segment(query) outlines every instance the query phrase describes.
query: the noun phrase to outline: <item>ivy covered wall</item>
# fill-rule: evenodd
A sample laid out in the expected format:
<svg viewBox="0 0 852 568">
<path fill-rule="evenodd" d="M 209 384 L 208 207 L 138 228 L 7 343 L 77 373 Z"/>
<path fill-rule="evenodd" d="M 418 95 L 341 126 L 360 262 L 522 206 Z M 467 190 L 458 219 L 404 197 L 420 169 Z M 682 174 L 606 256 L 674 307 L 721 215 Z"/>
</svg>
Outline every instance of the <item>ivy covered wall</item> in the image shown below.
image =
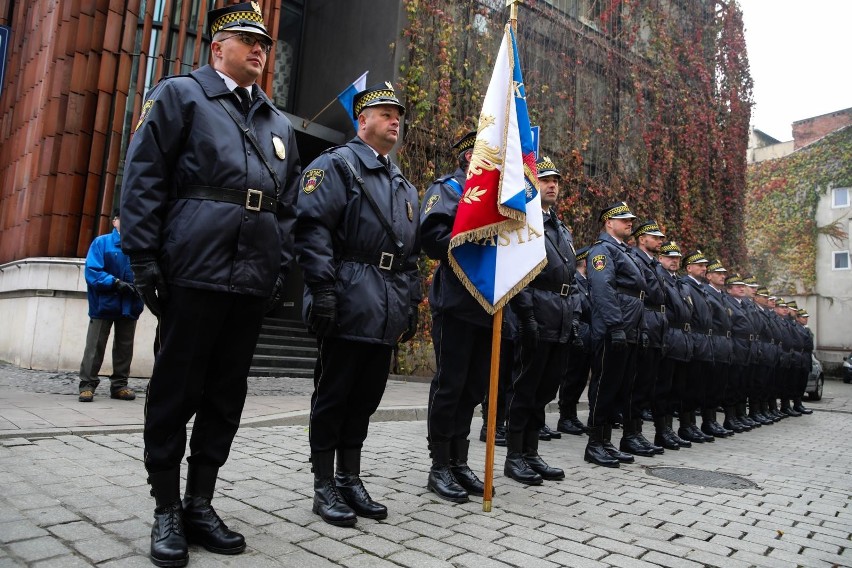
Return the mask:
<svg viewBox="0 0 852 568">
<path fill-rule="evenodd" d="M 785 157 L 753 164 L 747 169 L 746 230 L 748 254 L 752 266 L 760 281 L 768 283 L 774 291 L 783 295 L 802 295 L 814 293 L 817 279 L 817 246 L 819 237 L 837 242 L 848 237 L 841 218 L 820 226 L 817 222 L 817 208 L 820 201 L 833 187 L 852 187 L 852 127 L 845 127 Z"/>
</svg>

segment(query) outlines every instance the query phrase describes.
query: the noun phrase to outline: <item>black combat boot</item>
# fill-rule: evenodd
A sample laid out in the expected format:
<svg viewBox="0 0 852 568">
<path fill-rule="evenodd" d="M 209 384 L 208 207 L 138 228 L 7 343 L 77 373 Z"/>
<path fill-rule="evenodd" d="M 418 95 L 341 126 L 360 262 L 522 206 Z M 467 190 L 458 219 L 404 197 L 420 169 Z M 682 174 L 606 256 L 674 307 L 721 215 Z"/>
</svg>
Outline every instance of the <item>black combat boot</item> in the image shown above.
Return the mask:
<svg viewBox="0 0 852 568">
<path fill-rule="evenodd" d="M 654 417 L 655 432 L 654 441 L 654 445 L 670 450 L 680 450 L 680 445 L 668 432 L 665 420 L 665 416 Z"/>
<path fill-rule="evenodd" d="M 762 425 L 760 423 L 750 417 L 747 410 L 746 402 L 741 402 L 736 405 L 736 412 L 738 420 L 744 425 L 749 427 L 750 429 L 754 429 L 759 427 Z"/>
<path fill-rule="evenodd" d="M 694 427 L 694 412 L 692 411 L 681 410 L 679 417 L 680 426 L 677 435 L 684 440 L 693 443 L 705 443 L 705 435 L 697 435 L 693 429 Z M 700 430 L 697 434 L 701 434 Z"/>
<path fill-rule="evenodd" d="M 724 409 L 724 419 L 722 425 L 724 429 L 738 433 L 743 433 L 746 429 L 736 418 L 736 413 L 734 405 L 727 405 Z"/>
<path fill-rule="evenodd" d="M 641 419 L 627 419 L 624 423 L 622 436 L 619 447 L 622 452 L 647 457 L 653 457 L 656 453 L 641 442 L 639 437 L 641 434 L 637 424 L 641 424 Z"/>
<path fill-rule="evenodd" d="M 802 414 L 808 415 L 813 413 L 813 411 L 804 407 L 801 397 L 793 399 L 793 404 L 792 408 L 796 411 Z"/>
<path fill-rule="evenodd" d="M 605 434 L 605 426 L 593 426 L 588 429 L 589 439 L 584 454 L 584 460 L 588 462 L 607 467 L 618 468 L 620 464 L 618 460 L 611 456 L 604 446 L 603 441 Z"/>
<path fill-rule="evenodd" d="M 495 428 L 495 446 L 506 447 L 506 431 L 505 422 L 498 421 Z M 487 424 L 484 419 L 481 429 L 479 438 L 481 442 L 486 442 L 487 438 Z"/>
<path fill-rule="evenodd" d="M 691 448 L 692 444 L 690 441 L 681 438 L 673 429 L 673 416 L 668 413 L 665 417 L 666 431 L 669 437 L 682 448 Z"/>
<path fill-rule="evenodd" d="M 572 404 L 560 409 L 560 418 L 557 424 L 557 431 L 572 435 L 582 435 L 588 430 L 577 417 L 577 404 Z"/>
<path fill-rule="evenodd" d="M 636 423 L 635 425 L 637 432 L 637 439 L 645 446 L 656 454 L 664 454 L 664 448 L 649 441 L 643 434 L 643 419 L 636 419 Z"/>
<path fill-rule="evenodd" d="M 469 495 L 480 496 L 484 496 L 484 484 L 476 475 L 467 464 L 468 458 L 469 446 L 470 442 L 466 439 L 455 439 L 451 441 L 450 469 L 456 481 Z"/>
<path fill-rule="evenodd" d="M 729 436 L 729 431 L 732 435 L 734 433 L 721 427 L 716 420 L 716 409 L 702 409 L 702 420 L 701 431 L 707 435 L 721 438 L 725 438 Z"/>
<path fill-rule="evenodd" d="M 458 482 L 451 471 L 450 462 L 450 442 L 430 442 L 429 446 L 432 459 L 432 463 L 426 487 L 441 498 L 456 503 L 465 503 L 469 501 L 469 494 Z"/>
<path fill-rule="evenodd" d="M 156 505 L 151 535 L 150 556 L 152 563 L 157 566 L 170 567 L 181 567 L 186 565 L 189 557 L 187 540 L 184 532 L 183 521 L 183 513 L 180 497 L 179 485 L 180 481 L 180 470 L 176 468 L 171 470 L 149 474 L 148 481 L 151 486 L 151 494 L 155 499 Z"/>
<path fill-rule="evenodd" d="M 218 474 L 218 467 L 190 464 L 188 470 L 186 490 L 183 502 L 183 519 L 185 531 L 188 542 L 200 545 L 213 553 L 233 555 L 242 553 L 246 547 L 245 539 L 242 534 L 230 530 L 221 519 L 212 507 L 211 502 Z"/>
<path fill-rule="evenodd" d="M 541 428 L 541 432 L 545 433 L 551 439 L 561 439 L 561 433 L 557 430 L 553 430 L 545 423 Z"/>
<path fill-rule="evenodd" d="M 780 411 L 783 414 L 793 417 L 800 417 L 802 414 L 795 410 L 790 404 L 790 399 L 782 399 Z"/>
<path fill-rule="evenodd" d="M 542 479 L 550 481 L 557 481 L 565 478 L 564 471 L 561 469 L 549 466 L 538 454 L 538 436 L 536 431 L 527 431 L 524 433 L 523 446 L 523 459 L 530 468 L 536 473 L 540 475 Z"/>
<path fill-rule="evenodd" d="M 507 435 L 507 454 L 504 465 L 504 475 L 523 484 L 530 485 L 541 485 L 543 481 L 542 476 L 532 469 L 523 457 L 524 433 L 520 432 L 513 432 L 509 431 Z M 538 438 L 540 432 L 536 431 L 532 433 Z"/>
<path fill-rule="evenodd" d="M 607 425 L 604 430 L 603 445 L 604 448 L 610 455 L 621 463 L 632 463 L 635 461 L 633 456 L 627 453 L 620 451 L 611 443 L 611 438 L 613 426 Z M 628 423 L 624 423 L 626 428 Z"/>
<path fill-rule="evenodd" d="M 774 424 L 780 420 L 780 419 L 774 412 L 769 400 L 763 400 L 760 404 L 762 416 L 767 420 L 766 424 Z"/>
<path fill-rule="evenodd" d="M 361 448 L 337 449 L 337 465 L 335 477 L 335 484 L 340 495 L 353 511 L 359 516 L 372 519 L 381 520 L 387 518 L 387 507 L 373 500 L 364 486 L 360 476 Z"/>
<path fill-rule="evenodd" d="M 754 421 L 761 425 L 767 425 L 774 424 L 774 421 L 765 414 L 763 401 L 753 399 L 749 399 L 749 415 L 752 419 Z"/>
<path fill-rule="evenodd" d="M 311 454 L 312 470 L 314 474 L 314 497 L 312 511 L 317 514 L 327 523 L 337 526 L 350 527 L 355 525 L 357 521 L 357 516 L 354 510 L 348 505 L 339 492 L 335 483 L 334 474 L 334 461 L 335 451 L 315 452 Z"/>
</svg>

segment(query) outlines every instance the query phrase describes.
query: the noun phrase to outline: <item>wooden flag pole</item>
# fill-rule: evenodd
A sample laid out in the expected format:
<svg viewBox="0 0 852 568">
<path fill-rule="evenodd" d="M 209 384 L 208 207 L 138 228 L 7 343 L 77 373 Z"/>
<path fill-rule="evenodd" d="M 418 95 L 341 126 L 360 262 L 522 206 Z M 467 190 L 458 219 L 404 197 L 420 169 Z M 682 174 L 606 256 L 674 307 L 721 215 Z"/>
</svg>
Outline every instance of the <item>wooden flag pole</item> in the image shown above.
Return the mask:
<svg viewBox="0 0 852 568">
<path fill-rule="evenodd" d="M 503 309 L 499 308 L 493 317 L 491 360 L 488 399 L 487 430 L 485 464 L 485 475 L 483 499 L 483 512 L 491 512 L 493 489 L 493 469 L 496 432 L 496 416 L 498 401 L 500 354 L 503 313 Z"/>
</svg>

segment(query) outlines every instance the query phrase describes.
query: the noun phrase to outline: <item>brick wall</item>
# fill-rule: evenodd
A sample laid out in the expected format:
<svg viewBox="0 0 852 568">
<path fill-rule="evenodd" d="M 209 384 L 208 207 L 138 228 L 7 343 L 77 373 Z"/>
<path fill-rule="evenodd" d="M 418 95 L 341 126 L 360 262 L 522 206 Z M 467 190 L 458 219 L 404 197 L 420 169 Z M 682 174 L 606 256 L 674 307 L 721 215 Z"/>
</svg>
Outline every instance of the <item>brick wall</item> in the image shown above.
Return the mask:
<svg viewBox="0 0 852 568">
<path fill-rule="evenodd" d="M 794 148 L 798 149 L 824 136 L 829 133 L 846 126 L 852 123 L 852 108 L 838 111 L 794 122 L 792 126 L 793 128 Z"/>
</svg>

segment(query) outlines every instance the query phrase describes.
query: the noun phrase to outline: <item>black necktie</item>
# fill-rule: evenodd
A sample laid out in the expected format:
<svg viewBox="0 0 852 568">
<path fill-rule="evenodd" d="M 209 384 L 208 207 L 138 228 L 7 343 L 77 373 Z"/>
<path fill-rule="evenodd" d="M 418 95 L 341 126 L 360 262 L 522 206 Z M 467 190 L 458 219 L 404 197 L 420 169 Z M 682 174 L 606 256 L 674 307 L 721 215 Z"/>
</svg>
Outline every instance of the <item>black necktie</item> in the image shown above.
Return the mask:
<svg viewBox="0 0 852 568">
<path fill-rule="evenodd" d="M 238 86 L 234 90 L 240 100 L 241 105 L 242 109 L 244 115 L 247 115 L 250 109 L 251 105 L 251 97 L 249 93 L 248 89 Z"/>
<path fill-rule="evenodd" d="M 386 156 L 380 154 L 377 156 L 379 161 L 387 168 L 388 168 L 389 170 L 390 166 L 389 158 Z"/>
</svg>

